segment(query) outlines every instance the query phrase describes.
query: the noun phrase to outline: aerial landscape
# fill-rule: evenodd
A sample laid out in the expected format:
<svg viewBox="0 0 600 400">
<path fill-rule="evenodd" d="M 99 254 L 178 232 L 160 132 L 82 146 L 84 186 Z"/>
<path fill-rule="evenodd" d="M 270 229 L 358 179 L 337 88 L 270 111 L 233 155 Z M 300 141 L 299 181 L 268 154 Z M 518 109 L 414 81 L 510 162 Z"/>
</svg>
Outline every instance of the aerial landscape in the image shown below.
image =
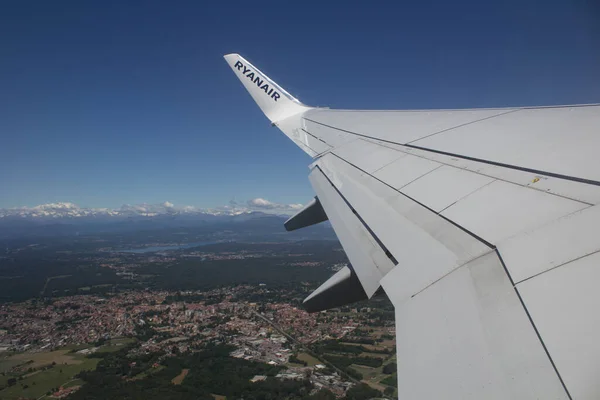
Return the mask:
<svg viewBox="0 0 600 400">
<path fill-rule="evenodd" d="M 395 353 L 393 308 L 384 295 L 374 301 L 310 315 L 301 308 L 301 301 L 330 275 L 348 263 L 331 227 L 323 225 L 296 233 L 286 233 L 282 226 L 286 216 L 228 209 L 209 212 L 180 212 L 157 205 L 149 217 L 148 209 L 99 215 L 70 204 L 51 204 L 32 210 L 5 210 L 0 220 L 0 356 L 0 397 L 4 399 L 35 398 L 118 398 L 177 399 L 270 398 L 325 399 L 346 396 L 349 400 L 394 393 Z M 26 224 L 30 232 L 17 238 L 10 234 Z"/>
<path fill-rule="evenodd" d="M 137 0 L 0 2 L 0 400 L 352 400 L 509 399 L 600 400 L 600 312 L 600 156 L 600 4 L 597 0 L 495 1 L 275 1 L 231 2 Z"/>
</svg>

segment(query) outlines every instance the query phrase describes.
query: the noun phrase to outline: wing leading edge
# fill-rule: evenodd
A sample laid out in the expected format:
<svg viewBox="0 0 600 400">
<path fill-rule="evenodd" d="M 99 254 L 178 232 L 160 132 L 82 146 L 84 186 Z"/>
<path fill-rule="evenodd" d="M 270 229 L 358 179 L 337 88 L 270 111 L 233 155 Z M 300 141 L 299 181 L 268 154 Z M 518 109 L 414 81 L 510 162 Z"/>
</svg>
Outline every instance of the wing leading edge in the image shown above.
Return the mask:
<svg viewBox="0 0 600 400">
<path fill-rule="evenodd" d="M 600 158 L 595 156 L 600 145 L 600 105 L 497 109 L 398 111 L 357 111 L 321 109 L 305 106 L 237 54 L 225 58 L 268 118 L 313 159 L 309 179 L 318 197 L 287 225 L 299 227 L 329 219 L 352 265 L 336 274 L 304 301 L 307 308 L 315 311 L 370 297 L 382 287 L 395 306 L 398 361 L 398 389 L 400 398 L 440 398 L 594 399 L 600 397 L 600 387 L 594 378 L 600 367 L 600 346 L 594 339 L 600 329 L 600 317 L 594 306 L 600 302 L 596 284 L 600 278 L 598 227 L 600 223 Z M 269 81 L 269 90 L 257 84 Z M 270 87 L 281 96 L 274 100 Z"/>
</svg>

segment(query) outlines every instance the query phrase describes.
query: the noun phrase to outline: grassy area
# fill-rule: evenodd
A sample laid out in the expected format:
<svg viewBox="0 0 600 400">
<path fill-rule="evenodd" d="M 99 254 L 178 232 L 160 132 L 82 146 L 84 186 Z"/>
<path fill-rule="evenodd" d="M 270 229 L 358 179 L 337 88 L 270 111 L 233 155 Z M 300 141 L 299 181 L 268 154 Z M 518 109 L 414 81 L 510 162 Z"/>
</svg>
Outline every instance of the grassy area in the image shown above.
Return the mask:
<svg viewBox="0 0 600 400">
<path fill-rule="evenodd" d="M 396 387 L 397 385 L 397 375 L 395 374 L 391 374 L 393 375 L 389 375 L 383 379 L 381 381 L 382 384 L 385 384 L 389 386 Z"/>
<path fill-rule="evenodd" d="M 94 370 L 100 358 L 89 358 L 75 352 L 83 349 L 95 347 L 91 344 L 67 345 L 59 350 L 34 353 L 25 353 L 13 354 L 0 359 L 0 372 L 7 372 L 13 368 L 19 366 L 19 371 L 0 378 L 0 387 L 7 386 L 9 378 L 18 378 L 17 383 L 0 391 L 0 398 L 8 400 L 22 397 L 37 398 L 45 394 L 50 390 L 64 385 L 69 386 L 78 386 L 85 383 L 81 380 L 72 378 L 82 370 Z M 131 338 L 116 338 L 98 349 L 102 352 L 111 352 L 121 350 L 124 346 L 136 342 Z M 29 368 L 38 370 L 28 373 Z M 42 367 L 52 367 L 43 371 Z"/>
<path fill-rule="evenodd" d="M 379 380 L 377 379 L 382 376 L 381 368 L 374 368 L 357 364 L 352 364 L 351 367 L 362 374 L 365 381 L 370 379 L 375 378 L 375 380 Z"/>
<path fill-rule="evenodd" d="M 360 357 L 368 357 L 384 359 L 388 358 L 391 355 L 387 354 L 377 353 L 364 352 L 359 354 Z"/>
<path fill-rule="evenodd" d="M 155 368 L 151 368 L 136 375 L 132 378 L 130 379 L 133 380 L 138 380 L 146 378 L 146 377 L 158 372 L 159 371 L 165 368 L 163 365 L 159 365 L 159 366 Z"/>
<path fill-rule="evenodd" d="M 111 339 L 109 343 L 100 347 L 98 350 L 100 352 L 112 352 L 117 351 L 121 349 L 125 346 L 129 344 L 135 343 L 136 339 L 132 338 L 114 338 L 116 339 Z"/>
<path fill-rule="evenodd" d="M 99 352 L 110 352 L 117 351 L 121 349 L 128 344 L 135 343 L 136 339 L 132 338 L 114 338 L 98 349 Z M 76 345 L 74 344 L 62 347 L 61 350 L 68 350 L 73 353 L 84 349 L 96 347 L 92 344 L 80 344 Z"/>
<path fill-rule="evenodd" d="M 347 346 L 366 346 L 364 347 L 368 346 L 363 344 L 358 343 L 344 342 L 340 342 L 340 344 Z"/>
<path fill-rule="evenodd" d="M 63 385 L 65 388 L 76 386 L 82 386 L 86 382 L 80 379 L 75 379 Z"/>
<path fill-rule="evenodd" d="M 310 355 L 306 353 L 299 353 L 297 358 L 303 361 L 307 362 L 308 366 L 313 366 L 321 363 L 319 360 Z"/>
<path fill-rule="evenodd" d="M 301 364 L 297 364 L 292 362 L 288 362 L 287 365 L 290 367 L 303 367 L 305 366 Z"/>
<path fill-rule="evenodd" d="M 46 393 L 53 388 L 58 387 L 68 382 L 68 385 L 77 385 L 73 379 L 74 375 L 83 370 L 91 370 L 95 368 L 100 359 L 94 358 L 88 359 L 81 355 L 73 354 L 68 355 L 69 359 L 65 359 L 67 350 L 66 349 L 51 352 L 31 354 L 21 354 L 13 357 L 35 358 L 34 363 L 49 363 L 56 362 L 55 366 L 49 369 L 26 375 L 14 385 L 0 391 L 0 398 L 7 400 L 17 399 L 21 397 L 32 398 L 38 398 Z M 69 361 L 66 365 L 63 363 Z M 79 380 L 79 384 L 83 383 Z"/>
<path fill-rule="evenodd" d="M 19 365 L 24 363 L 24 361 L 22 360 L 15 359 L 11 357 L 5 356 L 7 357 L 0 358 L 0 372 L 7 372 L 12 368 Z"/>
<path fill-rule="evenodd" d="M 66 349 L 56 350 L 57 351 L 34 353 L 23 353 L 14 355 L 10 358 L 14 360 L 18 360 L 22 363 L 27 363 L 28 361 L 32 361 L 25 366 L 25 369 L 30 368 L 37 368 L 48 365 L 54 362 L 57 364 L 80 364 L 82 361 L 73 354 L 68 354 L 70 350 Z"/>
<path fill-rule="evenodd" d="M 376 389 L 382 391 L 387 387 L 380 383 L 380 381 L 389 375 L 382 374 L 381 367 L 377 368 L 372 368 L 365 366 L 355 364 L 351 364 L 351 368 L 361 373 L 363 376 L 362 382 L 366 383 L 370 386 Z"/>
<path fill-rule="evenodd" d="M 395 362 L 397 356 L 393 355 L 380 367 L 374 368 L 356 364 L 352 364 L 351 368 L 361 373 L 363 376 L 362 382 L 366 383 L 377 390 L 383 391 L 388 386 L 395 387 L 396 377 L 395 373 L 391 375 L 383 373 L 383 366 L 391 362 Z M 375 356 L 375 353 L 362 353 L 367 356 Z"/>
<path fill-rule="evenodd" d="M 219 395 L 215 394 L 211 394 L 214 398 L 216 400 L 227 400 L 226 396 Z"/>
<path fill-rule="evenodd" d="M 83 343 L 85 344 L 73 344 L 62 347 L 61 349 L 65 350 L 69 350 L 70 352 L 74 352 L 88 348 L 95 347 L 91 344 Z"/>
</svg>

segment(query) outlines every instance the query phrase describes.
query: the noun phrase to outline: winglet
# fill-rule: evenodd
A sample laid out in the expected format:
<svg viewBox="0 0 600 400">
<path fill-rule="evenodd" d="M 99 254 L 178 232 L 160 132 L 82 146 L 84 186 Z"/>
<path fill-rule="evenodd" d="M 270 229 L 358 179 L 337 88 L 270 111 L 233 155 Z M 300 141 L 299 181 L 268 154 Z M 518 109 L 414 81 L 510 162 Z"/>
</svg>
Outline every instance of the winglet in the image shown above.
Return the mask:
<svg viewBox="0 0 600 400">
<path fill-rule="evenodd" d="M 224 58 L 261 109 L 273 124 L 297 114 L 310 110 L 312 108 L 303 104 L 286 91 L 246 60 L 238 54 L 227 54 Z"/>
</svg>

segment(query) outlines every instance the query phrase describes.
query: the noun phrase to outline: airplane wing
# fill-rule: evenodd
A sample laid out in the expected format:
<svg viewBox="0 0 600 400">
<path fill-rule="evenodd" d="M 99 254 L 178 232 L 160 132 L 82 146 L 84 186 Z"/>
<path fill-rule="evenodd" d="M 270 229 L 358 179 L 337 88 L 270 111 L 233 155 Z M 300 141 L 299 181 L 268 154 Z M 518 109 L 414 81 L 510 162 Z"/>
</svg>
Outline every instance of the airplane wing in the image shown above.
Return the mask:
<svg viewBox="0 0 600 400">
<path fill-rule="evenodd" d="M 458 110 L 376 111 L 332 110 L 305 106 L 242 57 L 232 53 L 224 58 L 272 123 L 314 159 L 308 175 L 317 197 L 285 224 L 288 231 L 329 219 L 352 265 L 339 271 L 304 301 L 312 312 L 371 297 L 382 287 L 395 306 L 399 399 L 600 399 L 600 344 L 596 335 L 600 334 L 600 207 L 600 105 Z"/>
</svg>

